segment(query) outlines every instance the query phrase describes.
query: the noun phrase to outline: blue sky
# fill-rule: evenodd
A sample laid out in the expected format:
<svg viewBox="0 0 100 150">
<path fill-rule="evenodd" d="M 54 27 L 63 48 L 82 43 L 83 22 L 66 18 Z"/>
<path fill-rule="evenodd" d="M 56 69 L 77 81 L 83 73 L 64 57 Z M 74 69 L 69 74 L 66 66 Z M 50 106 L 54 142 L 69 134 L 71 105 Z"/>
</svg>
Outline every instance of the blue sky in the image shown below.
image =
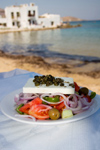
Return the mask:
<svg viewBox="0 0 100 150">
<path fill-rule="evenodd" d="M 70 16 L 77 17 L 83 19 L 87 19 L 91 20 L 96 19 L 100 19 L 100 0 L 0 0 L 0 8 L 5 8 L 7 6 L 13 5 L 18 4 L 16 5 L 27 3 L 29 4 L 31 2 L 35 3 L 35 5 L 37 5 L 39 9 L 39 15 L 44 14 L 42 13 L 47 13 L 60 14 L 61 17 L 66 16 Z"/>
</svg>

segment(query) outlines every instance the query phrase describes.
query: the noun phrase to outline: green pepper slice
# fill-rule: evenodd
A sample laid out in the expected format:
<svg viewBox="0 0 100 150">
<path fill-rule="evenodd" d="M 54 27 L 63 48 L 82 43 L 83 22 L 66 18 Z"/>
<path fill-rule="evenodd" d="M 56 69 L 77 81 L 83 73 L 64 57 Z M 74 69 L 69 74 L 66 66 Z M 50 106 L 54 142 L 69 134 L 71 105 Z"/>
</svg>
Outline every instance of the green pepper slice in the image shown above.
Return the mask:
<svg viewBox="0 0 100 150">
<path fill-rule="evenodd" d="M 24 106 L 24 104 L 20 104 L 16 109 L 16 111 L 20 114 L 25 114 L 22 112 L 18 110 L 23 106 Z"/>
<path fill-rule="evenodd" d="M 42 104 L 48 105 L 48 103 L 47 103 L 43 101 L 42 100 Z"/>
<path fill-rule="evenodd" d="M 96 95 L 96 93 L 95 92 L 91 92 L 90 98 L 93 99 Z"/>
<path fill-rule="evenodd" d="M 52 97 L 45 96 L 43 99 L 49 102 L 59 102 L 60 100 L 60 96 L 56 96 Z"/>
</svg>

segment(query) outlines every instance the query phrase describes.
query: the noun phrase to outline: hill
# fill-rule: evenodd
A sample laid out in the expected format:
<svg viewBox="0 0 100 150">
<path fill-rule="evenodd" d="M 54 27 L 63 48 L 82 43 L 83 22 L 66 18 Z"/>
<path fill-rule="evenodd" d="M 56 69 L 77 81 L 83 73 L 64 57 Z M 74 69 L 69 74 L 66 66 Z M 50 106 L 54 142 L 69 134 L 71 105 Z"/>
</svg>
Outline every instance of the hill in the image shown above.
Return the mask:
<svg viewBox="0 0 100 150">
<path fill-rule="evenodd" d="M 64 17 L 61 17 L 62 21 L 65 22 L 78 21 L 84 21 L 82 19 L 74 17 L 68 16 Z"/>
</svg>

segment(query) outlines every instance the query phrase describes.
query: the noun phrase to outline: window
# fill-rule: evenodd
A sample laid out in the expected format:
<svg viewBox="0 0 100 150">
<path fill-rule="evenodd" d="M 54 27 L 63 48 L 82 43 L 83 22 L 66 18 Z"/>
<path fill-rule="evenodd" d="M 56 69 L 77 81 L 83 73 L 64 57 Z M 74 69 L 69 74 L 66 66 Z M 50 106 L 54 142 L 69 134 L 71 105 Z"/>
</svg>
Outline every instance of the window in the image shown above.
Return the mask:
<svg viewBox="0 0 100 150">
<path fill-rule="evenodd" d="M 30 9 L 28 12 L 28 16 L 30 17 L 35 16 L 35 9 L 32 14 Z"/>
<path fill-rule="evenodd" d="M 12 25 L 15 26 L 15 22 L 12 22 Z"/>
<path fill-rule="evenodd" d="M 18 20 L 17 25 L 17 27 L 20 28 L 20 22 Z"/>
<path fill-rule="evenodd" d="M 53 20 L 51 23 L 51 26 L 55 25 L 54 24 Z"/>
<path fill-rule="evenodd" d="M 32 23 L 35 24 L 35 21 L 33 19 Z"/>
<path fill-rule="evenodd" d="M 35 16 L 35 11 L 33 11 L 33 16 Z"/>
<path fill-rule="evenodd" d="M 7 25 L 5 22 L 4 24 L 5 28 Z"/>
<path fill-rule="evenodd" d="M 17 17 L 20 17 L 20 13 L 18 11 L 17 13 Z"/>
<path fill-rule="evenodd" d="M 0 23 L 0 26 L 2 26 L 6 27 L 8 25 L 5 23 Z"/>
<path fill-rule="evenodd" d="M 15 13 L 11 12 L 11 18 L 14 19 L 14 14 Z"/>
<path fill-rule="evenodd" d="M 29 21 L 29 25 L 31 25 L 31 20 L 29 18 L 28 23 Z"/>
<path fill-rule="evenodd" d="M 29 18 L 31 15 L 31 11 L 29 9 L 28 14 Z"/>
</svg>

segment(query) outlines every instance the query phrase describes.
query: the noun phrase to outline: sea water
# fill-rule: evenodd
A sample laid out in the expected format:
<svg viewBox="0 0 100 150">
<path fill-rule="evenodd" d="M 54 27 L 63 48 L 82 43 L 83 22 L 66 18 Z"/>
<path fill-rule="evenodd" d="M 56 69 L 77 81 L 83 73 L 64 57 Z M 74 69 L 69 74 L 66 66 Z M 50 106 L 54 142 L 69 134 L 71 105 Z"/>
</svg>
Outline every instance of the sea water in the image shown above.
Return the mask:
<svg viewBox="0 0 100 150">
<path fill-rule="evenodd" d="M 71 22 L 70 24 L 74 25 L 78 24 L 78 23 L 82 25 L 82 27 L 73 28 L 57 29 L 49 30 L 31 31 L 17 32 L 0 34 L 0 49 L 6 52 L 8 52 L 12 54 L 35 55 L 46 57 L 54 57 L 71 58 L 73 59 L 78 58 L 87 60 L 90 59 L 90 61 L 95 60 L 100 60 L 100 21 L 83 21 L 79 22 Z"/>
</svg>

